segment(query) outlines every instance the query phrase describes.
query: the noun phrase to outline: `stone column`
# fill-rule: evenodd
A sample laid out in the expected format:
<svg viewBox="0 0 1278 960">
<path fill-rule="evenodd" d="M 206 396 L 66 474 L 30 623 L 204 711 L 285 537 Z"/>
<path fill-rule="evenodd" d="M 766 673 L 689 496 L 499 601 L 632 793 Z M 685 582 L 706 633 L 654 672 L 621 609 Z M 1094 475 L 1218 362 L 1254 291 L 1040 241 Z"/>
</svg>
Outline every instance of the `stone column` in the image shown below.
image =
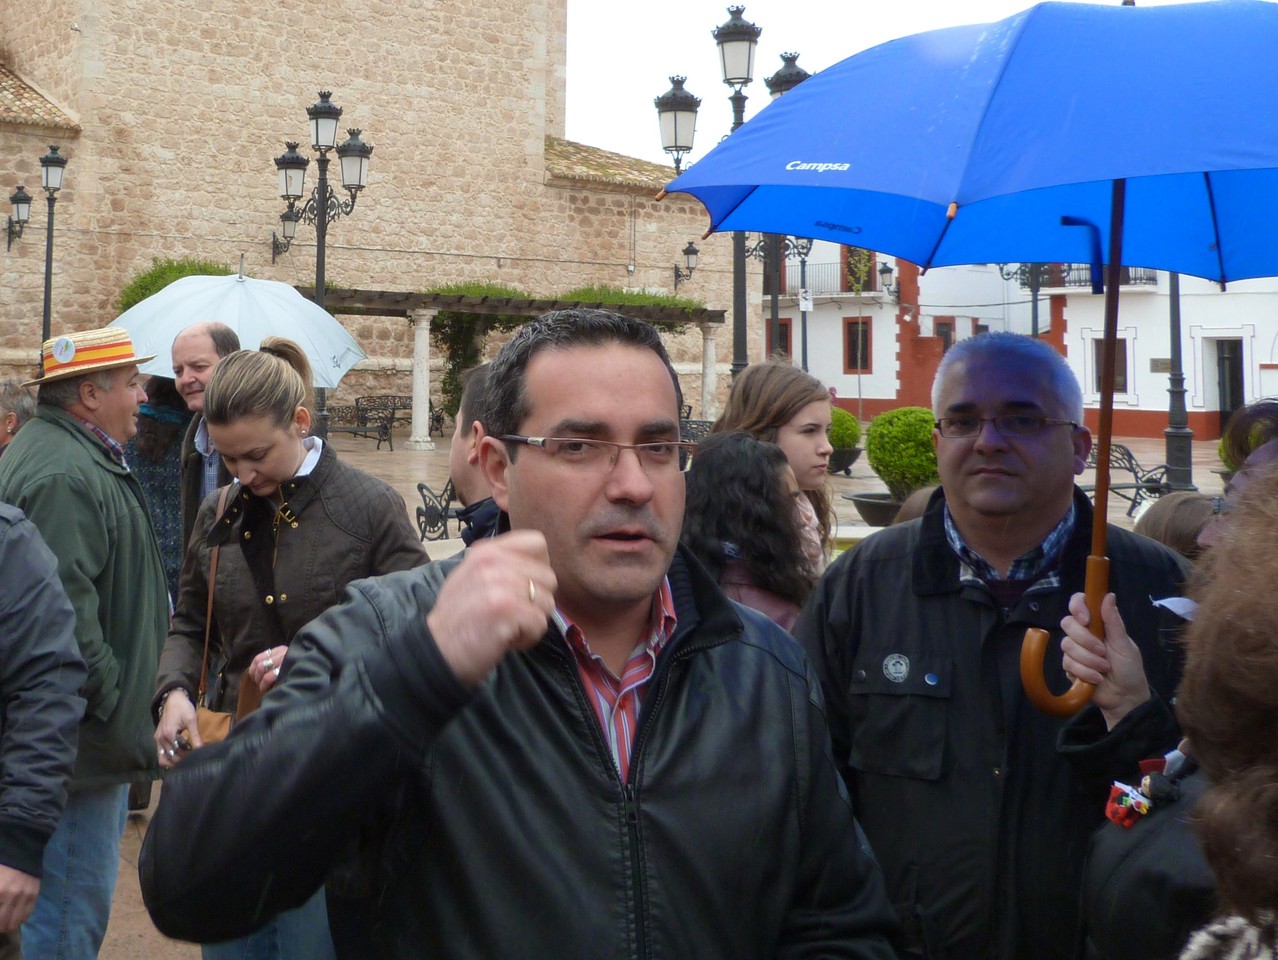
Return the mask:
<svg viewBox="0 0 1278 960">
<path fill-rule="evenodd" d="M 701 407 L 701 419 L 714 420 L 717 416 L 716 402 L 717 386 L 716 331 L 720 325 L 706 322 L 700 325 L 703 339 Z"/>
<path fill-rule="evenodd" d="M 431 309 L 410 310 L 410 323 L 414 329 L 412 384 L 412 403 L 411 433 L 408 443 L 409 448 L 420 451 L 432 451 L 436 449 L 429 430 L 430 374 L 430 331 L 431 321 L 438 311 Z"/>
</svg>

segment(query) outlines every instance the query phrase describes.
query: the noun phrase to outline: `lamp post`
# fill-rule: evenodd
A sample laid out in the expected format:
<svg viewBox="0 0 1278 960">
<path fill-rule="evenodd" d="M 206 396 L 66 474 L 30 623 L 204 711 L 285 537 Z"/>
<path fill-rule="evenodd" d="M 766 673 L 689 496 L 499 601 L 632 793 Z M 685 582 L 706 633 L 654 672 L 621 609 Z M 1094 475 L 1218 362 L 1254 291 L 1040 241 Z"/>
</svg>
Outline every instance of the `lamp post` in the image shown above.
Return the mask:
<svg viewBox="0 0 1278 960">
<path fill-rule="evenodd" d="M 310 160 L 298 151 L 299 142 L 286 142 L 286 152 L 274 160 L 279 176 L 280 194 L 287 204 L 287 210 L 280 215 L 282 239 L 272 236 L 272 257 L 287 251 L 295 234 L 298 221 L 314 224 L 316 232 L 316 260 L 314 301 L 322 308 L 325 303 L 325 268 L 327 224 L 353 212 L 360 191 L 367 185 L 368 160 L 374 148 L 360 139 L 361 129 L 348 128 L 348 139 L 337 145 L 338 122 L 343 110 L 331 102 L 331 91 L 319 91 L 320 100 L 306 110 L 310 123 L 312 148 L 319 153 L 317 162 L 318 182 L 303 206 L 296 206 L 304 194 L 304 178 Z M 349 193 L 349 200 L 342 201 L 328 183 L 329 150 L 335 150 L 340 162 L 342 186 Z M 325 389 L 317 388 L 318 435 L 326 438 L 328 417 Z"/>
<path fill-rule="evenodd" d="M 674 264 L 674 288 L 676 292 L 680 282 L 691 278 L 696 267 L 699 254 L 699 250 L 691 240 L 681 252 L 685 262 L 686 269 L 682 269 L 678 264 Z"/>
<path fill-rule="evenodd" d="M 729 20 L 711 31 L 719 50 L 723 82 L 732 88 L 733 132 L 744 123 L 745 96 L 743 90 L 753 79 L 754 56 L 761 29 L 743 18 L 744 5 L 728 7 Z M 701 101 L 683 89 L 684 76 L 671 77 L 672 89 L 654 101 L 658 111 L 661 128 L 663 148 L 674 157 L 676 173 L 680 172 L 682 156 L 691 150 L 697 108 Z M 747 255 L 745 233 L 735 230 L 732 235 L 733 253 L 733 358 L 731 367 L 733 378 L 748 365 L 745 274 Z"/>
<path fill-rule="evenodd" d="M 731 102 L 733 111 L 732 133 L 744 123 L 745 96 L 743 90 L 753 79 L 754 55 L 762 29 L 743 19 L 744 5 L 729 6 L 730 19 L 714 30 L 713 35 L 719 50 L 723 82 L 732 88 Z M 733 231 L 733 356 L 731 369 L 734 379 L 748 364 L 746 302 L 746 240 L 744 231 Z"/>
<path fill-rule="evenodd" d="M 1028 263 L 1012 264 L 1000 263 L 996 265 L 1003 280 L 1008 281 L 1016 278 L 1020 286 L 1027 287 L 1031 294 L 1031 336 L 1035 338 L 1039 337 L 1039 316 L 1038 307 L 1040 290 L 1050 282 L 1051 263 Z"/>
<path fill-rule="evenodd" d="M 780 339 L 779 306 L 780 271 L 782 264 L 792 257 L 799 257 L 804 274 L 806 258 L 810 253 L 813 245 L 813 239 L 797 238 L 775 234 L 763 234 L 758 241 L 748 247 L 744 252 L 745 258 L 760 260 L 765 264 L 765 271 L 769 279 L 770 301 L 770 336 L 774 352 L 778 347 Z M 803 275 L 801 284 L 806 280 Z"/>
<path fill-rule="evenodd" d="M 51 338 L 51 305 L 54 217 L 57 191 L 61 190 L 67 158 L 58 153 L 58 146 L 50 145 L 50 152 L 40 159 L 42 170 L 42 185 L 47 194 L 47 209 L 46 246 L 41 347 L 41 355 L 43 358 L 43 343 Z"/>
<path fill-rule="evenodd" d="M 1192 449 L 1193 431 L 1189 428 L 1185 398 L 1186 392 L 1183 368 L 1180 305 L 1179 274 L 1172 271 L 1169 275 L 1170 343 L 1169 411 L 1168 426 L 1164 429 L 1168 485 L 1173 490 L 1196 491 L 1192 476 Z"/>
</svg>

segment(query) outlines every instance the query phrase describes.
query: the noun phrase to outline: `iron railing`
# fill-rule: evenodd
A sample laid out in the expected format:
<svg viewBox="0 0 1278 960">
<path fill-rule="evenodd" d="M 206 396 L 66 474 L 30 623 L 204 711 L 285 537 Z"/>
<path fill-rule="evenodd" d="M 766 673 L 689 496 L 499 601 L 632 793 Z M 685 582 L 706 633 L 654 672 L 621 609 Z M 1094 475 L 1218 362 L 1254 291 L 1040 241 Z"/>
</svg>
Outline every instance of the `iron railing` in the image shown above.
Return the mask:
<svg viewBox="0 0 1278 960">
<path fill-rule="evenodd" d="M 1092 283 L 1092 272 L 1090 264 L 1062 264 L 1062 285 L 1066 287 L 1090 287 Z M 1133 267 L 1122 267 L 1120 275 L 1120 285 L 1156 286 L 1157 280 L 1157 271 L 1151 268 Z M 1027 286 L 1022 282 L 1021 287 Z"/>
<path fill-rule="evenodd" d="M 849 292 L 849 284 L 842 263 L 808 263 L 806 267 L 807 288 L 815 296 Z M 1089 264 L 1052 264 L 1045 287 L 1091 287 L 1091 268 Z M 1121 274 L 1121 285 L 1154 286 L 1157 282 L 1157 271 L 1151 268 L 1123 267 Z M 797 296 L 800 287 L 800 263 L 789 260 L 786 264 L 782 293 Z M 871 275 L 863 286 L 862 293 L 877 293 L 879 283 L 877 275 Z M 1019 285 L 1023 289 L 1029 289 L 1028 278 L 1023 278 Z"/>
</svg>

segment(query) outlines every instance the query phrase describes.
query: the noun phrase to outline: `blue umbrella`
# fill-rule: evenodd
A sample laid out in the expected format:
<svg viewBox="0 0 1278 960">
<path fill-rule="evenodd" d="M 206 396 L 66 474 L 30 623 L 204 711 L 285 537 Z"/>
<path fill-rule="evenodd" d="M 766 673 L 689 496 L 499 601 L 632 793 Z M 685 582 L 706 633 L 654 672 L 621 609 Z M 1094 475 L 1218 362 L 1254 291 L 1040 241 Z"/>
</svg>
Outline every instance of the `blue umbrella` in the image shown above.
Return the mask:
<svg viewBox="0 0 1278 960">
<path fill-rule="evenodd" d="M 668 192 L 690 192 L 707 207 L 713 230 L 757 230 L 825 239 L 889 253 L 926 267 L 979 262 L 1092 262 L 1108 244 L 1112 180 L 1127 179 L 1123 263 L 1160 268 L 1222 281 L 1278 274 L 1278 117 L 1272 99 L 1278 84 L 1278 4 L 1256 0 L 1217 1 L 1143 8 L 1048 2 L 996 23 L 937 30 L 884 43 L 817 74 L 770 105 L 669 185 Z M 1061 223 L 1062 216 L 1095 224 L 1100 232 Z"/>
<path fill-rule="evenodd" d="M 825 239 L 888 253 L 927 267 L 978 262 L 1087 262 L 1106 265 L 1105 333 L 1095 495 L 1097 506 L 1086 592 L 1090 610 L 1098 610 L 1107 585 L 1106 507 L 1120 267 L 1149 266 L 1224 281 L 1278 274 L 1278 115 L 1272 103 L 1278 80 L 1278 4 L 1256 0 L 1216 0 L 1151 8 L 1046 2 L 997 23 L 932 31 L 890 42 L 844 60 L 778 99 L 668 186 L 667 192 L 689 192 L 707 206 L 713 230 L 753 230 Z M 1040 671 L 1048 637 L 1040 631 L 1022 647 L 1022 676 L 1032 702 L 1051 713 L 1071 714 L 1090 698 L 1091 689 L 1079 682 L 1062 698 L 1048 692 Z"/>
</svg>

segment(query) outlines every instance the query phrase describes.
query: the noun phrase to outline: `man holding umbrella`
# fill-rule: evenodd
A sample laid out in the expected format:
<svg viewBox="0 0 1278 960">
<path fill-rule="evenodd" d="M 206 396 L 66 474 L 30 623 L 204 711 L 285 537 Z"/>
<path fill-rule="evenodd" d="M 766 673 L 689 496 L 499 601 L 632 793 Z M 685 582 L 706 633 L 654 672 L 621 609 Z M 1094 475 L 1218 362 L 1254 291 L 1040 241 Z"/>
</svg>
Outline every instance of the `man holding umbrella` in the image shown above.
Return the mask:
<svg viewBox="0 0 1278 960">
<path fill-rule="evenodd" d="M 945 355 L 932 390 L 941 485 L 922 518 L 884 531 L 833 563 L 816 589 L 795 631 L 822 675 L 835 754 L 906 931 L 909 956 L 1025 958 L 1073 956 L 1082 862 L 1088 836 L 1101 822 L 1110 781 L 1136 777 L 1138 760 L 1161 754 L 1177 742 L 1176 724 L 1168 703 L 1180 674 L 1154 600 L 1181 592 L 1182 562 L 1160 545 L 1115 528 L 1109 531 L 1115 599 L 1089 612 L 1081 594 L 1093 507 L 1072 480 L 1083 470 L 1092 439 L 1082 422 L 1082 390 L 1062 357 L 1042 341 L 1007 333 L 964 339 Z M 1096 685 L 1091 705 L 1070 721 L 1048 716 L 1031 707 L 1020 684 L 1019 651 L 1026 628 L 1065 629 L 1064 662 L 1049 657 L 1047 681 L 1059 688 L 1067 674 Z M 1103 621 L 1104 642 L 1090 636 L 1085 625 Z"/>
</svg>

